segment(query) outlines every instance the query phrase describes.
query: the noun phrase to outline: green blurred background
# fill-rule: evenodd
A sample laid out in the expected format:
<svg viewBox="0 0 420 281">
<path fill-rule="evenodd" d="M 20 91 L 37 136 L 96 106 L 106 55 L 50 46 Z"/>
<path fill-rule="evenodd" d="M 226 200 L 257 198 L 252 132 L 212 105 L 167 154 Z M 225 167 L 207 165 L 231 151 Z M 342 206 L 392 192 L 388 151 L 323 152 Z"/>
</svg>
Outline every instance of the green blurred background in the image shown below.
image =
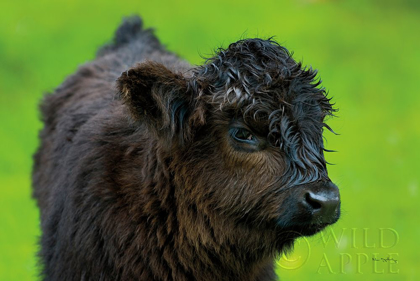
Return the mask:
<svg viewBox="0 0 420 281">
<path fill-rule="evenodd" d="M 209 55 L 216 48 L 245 37 L 266 37 L 275 35 L 277 40 L 295 53 L 294 58 L 319 69 L 320 76 L 340 110 L 337 117 L 328 122 L 340 136 L 326 134 L 328 148 L 338 150 L 338 153 L 327 153 L 327 159 L 336 165 L 329 166 L 331 178 L 341 187 L 342 201 L 342 220 L 322 234 L 298 242 L 294 253 L 280 260 L 278 270 L 283 280 L 420 280 L 419 264 L 420 254 L 420 230 L 418 216 L 420 157 L 420 98 L 418 85 L 420 72 L 419 32 L 420 26 L 420 0 L 393 1 L 389 0 L 356 1 L 334 0 L 254 1 L 90 1 L 84 0 L 64 1 L 42 0 L 38 1 L 8 0 L 0 4 L 0 269 L 0 280 L 36 280 L 37 269 L 36 264 L 37 238 L 40 234 L 38 211 L 31 197 L 30 177 L 33 154 L 38 144 L 37 133 L 41 126 L 37 106 L 44 92 L 50 92 L 80 65 L 93 58 L 98 47 L 110 40 L 122 17 L 137 13 L 143 16 L 146 27 L 155 27 L 157 35 L 168 48 L 196 65 L 202 63 L 201 55 Z M 392 257 L 397 263 L 380 259 Z"/>
</svg>

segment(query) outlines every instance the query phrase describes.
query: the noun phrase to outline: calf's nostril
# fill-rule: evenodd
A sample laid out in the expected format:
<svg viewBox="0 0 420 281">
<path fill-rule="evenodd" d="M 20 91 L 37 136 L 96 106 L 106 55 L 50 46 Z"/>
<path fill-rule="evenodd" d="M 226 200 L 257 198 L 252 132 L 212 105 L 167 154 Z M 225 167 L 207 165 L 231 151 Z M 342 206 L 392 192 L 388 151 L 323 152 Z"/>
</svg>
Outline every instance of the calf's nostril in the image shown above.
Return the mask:
<svg viewBox="0 0 420 281">
<path fill-rule="evenodd" d="M 318 210 L 322 208 L 322 205 L 319 199 L 311 193 L 309 192 L 305 194 L 305 200 L 307 204 L 311 207 L 312 207 L 313 211 L 314 211 Z"/>
</svg>

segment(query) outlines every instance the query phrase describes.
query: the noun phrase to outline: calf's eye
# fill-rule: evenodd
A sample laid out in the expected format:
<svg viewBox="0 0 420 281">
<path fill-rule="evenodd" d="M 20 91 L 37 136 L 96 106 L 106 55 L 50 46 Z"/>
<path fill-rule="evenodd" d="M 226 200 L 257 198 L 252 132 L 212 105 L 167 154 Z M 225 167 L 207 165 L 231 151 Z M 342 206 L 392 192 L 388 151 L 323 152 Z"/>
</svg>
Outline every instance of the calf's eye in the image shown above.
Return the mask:
<svg viewBox="0 0 420 281">
<path fill-rule="evenodd" d="M 257 145 L 258 141 L 254 135 L 249 131 L 247 129 L 241 128 L 233 128 L 230 130 L 231 136 L 235 141 L 251 144 Z"/>
</svg>

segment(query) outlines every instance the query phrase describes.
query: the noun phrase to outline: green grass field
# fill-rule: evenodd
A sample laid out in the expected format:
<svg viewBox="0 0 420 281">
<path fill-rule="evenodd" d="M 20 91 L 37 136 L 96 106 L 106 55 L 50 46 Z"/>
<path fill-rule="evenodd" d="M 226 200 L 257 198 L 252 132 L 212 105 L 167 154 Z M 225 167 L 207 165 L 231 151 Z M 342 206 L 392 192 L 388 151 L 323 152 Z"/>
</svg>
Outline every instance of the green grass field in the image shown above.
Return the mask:
<svg viewBox="0 0 420 281">
<path fill-rule="evenodd" d="M 322 234 L 298 241 L 295 252 L 280 260 L 278 270 L 283 280 L 420 280 L 418 265 L 420 257 L 419 194 L 420 172 L 420 97 L 418 84 L 420 75 L 420 38 L 417 33 L 420 26 L 420 2 L 415 0 L 396 1 L 388 0 L 369 0 L 220 1 L 85 1 L 19 0 L 0 3 L 0 219 L 0 280 L 37 280 L 36 254 L 39 231 L 38 211 L 31 197 L 30 177 L 33 154 L 38 144 L 37 133 L 41 127 L 37 105 L 43 93 L 51 91 L 80 65 L 93 58 L 97 48 L 109 40 L 122 17 L 137 13 L 143 17 L 146 26 L 156 28 L 157 35 L 168 48 L 196 65 L 202 62 L 200 55 L 210 55 L 213 49 L 245 37 L 265 37 L 276 35 L 275 39 L 295 53 L 294 57 L 318 69 L 323 82 L 339 108 L 338 117 L 327 121 L 339 135 L 326 134 L 327 148 L 339 151 L 327 154 L 327 159 L 336 165 L 329 166 L 330 177 L 341 187 L 342 203 L 342 220 Z"/>
</svg>

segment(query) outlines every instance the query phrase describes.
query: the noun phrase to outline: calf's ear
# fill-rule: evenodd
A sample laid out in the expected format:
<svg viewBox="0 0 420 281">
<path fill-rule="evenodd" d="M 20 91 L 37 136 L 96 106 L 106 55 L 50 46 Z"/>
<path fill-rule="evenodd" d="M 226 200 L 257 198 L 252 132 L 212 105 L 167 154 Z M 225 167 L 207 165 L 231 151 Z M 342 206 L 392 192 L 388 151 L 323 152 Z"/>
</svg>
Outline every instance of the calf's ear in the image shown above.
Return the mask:
<svg viewBox="0 0 420 281">
<path fill-rule="evenodd" d="M 140 64 L 122 73 L 117 82 L 117 87 L 121 98 L 123 102 L 128 108 L 134 120 L 146 122 L 148 126 L 160 136 L 174 137 L 177 133 L 181 139 L 185 133 L 186 122 L 192 111 L 192 103 L 194 94 L 188 84 L 188 80 L 182 75 L 171 71 L 161 64 L 149 61 Z"/>
</svg>

